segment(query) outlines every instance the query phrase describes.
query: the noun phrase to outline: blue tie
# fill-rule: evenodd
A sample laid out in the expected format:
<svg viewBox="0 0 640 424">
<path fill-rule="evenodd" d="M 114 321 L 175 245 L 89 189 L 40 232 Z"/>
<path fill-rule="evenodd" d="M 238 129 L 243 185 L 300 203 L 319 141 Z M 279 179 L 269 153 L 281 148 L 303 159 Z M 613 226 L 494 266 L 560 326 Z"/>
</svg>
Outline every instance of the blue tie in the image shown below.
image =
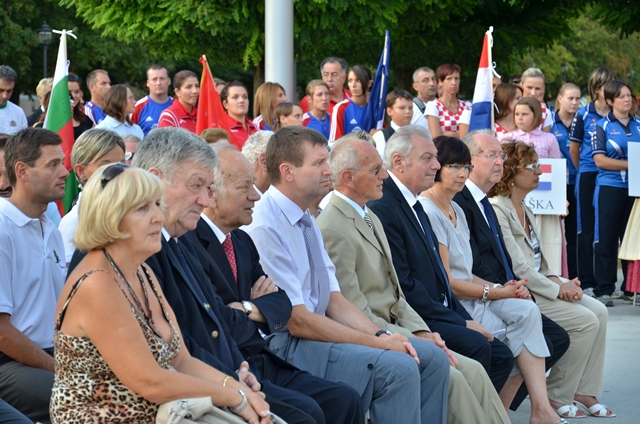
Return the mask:
<svg viewBox="0 0 640 424">
<path fill-rule="evenodd" d="M 498 233 L 498 228 L 493 215 L 493 210 L 489 202 L 487 197 L 485 196 L 481 201 L 485 214 L 488 223 L 494 236 L 496 242 L 498 246 L 501 253 L 502 259 L 506 273 L 507 281 L 514 280 L 515 278 L 508 261 Z"/>
<path fill-rule="evenodd" d="M 229 345 L 223 327 L 215 314 L 211 309 L 210 305 L 207 301 L 205 296 L 201 288 L 191 270 L 182 252 L 180 247 L 175 239 L 171 238 L 168 243 L 177 258 L 182 269 L 187 276 L 189 281 L 188 282 L 192 287 L 196 295 L 198 302 L 202 304 L 216 325 L 219 329 L 218 336 L 220 339 L 220 347 L 221 359 L 224 364 L 232 370 L 236 368 L 234 363 Z"/>
<path fill-rule="evenodd" d="M 432 228 L 429 220 L 419 200 L 414 204 L 413 209 L 415 210 L 429 245 L 433 252 L 433 257 L 434 257 L 442 276 L 442 278 L 447 289 L 448 301 L 448 305 L 447 306 L 451 308 L 451 293 L 447 274 L 441 261 L 437 246 L 432 236 Z"/>
<path fill-rule="evenodd" d="M 298 222 L 302 225 L 304 239 L 309 259 L 312 283 L 312 289 L 316 291 L 318 300 L 315 311 L 316 314 L 324 315 L 330 299 L 330 281 L 327 269 L 322 257 L 322 253 L 316 233 L 314 224 L 310 217 L 309 213 L 305 212 Z"/>
</svg>

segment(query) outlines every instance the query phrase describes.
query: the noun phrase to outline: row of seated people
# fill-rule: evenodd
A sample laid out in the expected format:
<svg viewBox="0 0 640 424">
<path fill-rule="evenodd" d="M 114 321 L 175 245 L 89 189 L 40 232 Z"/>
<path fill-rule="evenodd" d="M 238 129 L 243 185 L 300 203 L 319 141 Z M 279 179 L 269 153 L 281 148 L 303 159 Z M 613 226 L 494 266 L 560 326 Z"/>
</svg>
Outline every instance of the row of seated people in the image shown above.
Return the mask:
<svg viewBox="0 0 640 424">
<path fill-rule="evenodd" d="M 155 130 L 139 145 L 132 168 L 119 163 L 100 166 L 99 157 L 121 147 L 117 139 L 103 144 L 84 189 L 73 243 L 79 248 L 70 264 L 66 287 L 64 251 L 61 235 L 42 214 L 48 202 L 63 196 L 65 171 L 59 137 L 44 129 L 26 129 L 9 140 L 6 151 L 7 174 L 14 191 L 9 201 L 0 201 L 3 237 L 3 302 L 12 306 L 2 311 L 4 344 L 0 396 L 37 421 L 80 422 L 90 416 L 146 422 L 154 420 L 158 404 L 183 397 L 210 396 L 215 405 L 231 408 L 249 422 L 269 422 L 269 409 L 289 422 L 363 422 L 367 410 L 372 422 L 509 422 L 505 407 L 516 407 L 526 394 L 523 378 L 532 400 L 532 422 L 559 422 L 559 415 L 585 415 L 572 404 L 580 400 L 592 414 L 612 415 L 599 401 L 607 314 L 586 304 L 579 291 L 568 297 L 559 284 L 556 292 L 568 318 L 562 327 L 541 316 L 522 282 L 515 282 L 514 268 L 504 248 L 480 252 L 477 227 L 470 221 L 474 274 L 476 262 L 512 277 L 477 285 L 484 313 L 497 315 L 507 334 L 495 337 L 483 325 L 490 326 L 457 301 L 459 285 L 426 214 L 415 196 L 431 188 L 439 168 L 436 148 L 426 130 L 409 126 L 396 132 L 386 145 L 384 164 L 372 144 L 350 137 L 333 147 L 330 168 L 326 139 L 312 129 L 284 128 L 273 136 L 262 154 L 270 187 L 256 205 L 253 165 L 230 145 L 213 151 L 201 138 L 175 127 Z M 501 151 L 486 134 L 470 134 L 467 153 L 476 170 L 483 159 L 492 166 L 477 173 L 497 182 L 502 172 Z M 336 185 L 330 204 L 315 223 L 307 208 L 329 191 L 332 168 Z M 499 316 L 487 301 L 511 296 L 525 313 Z M 545 368 L 555 364 L 549 382 L 549 400 L 563 402 L 555 413 L 546 397 Z M 485 220 L 489 234 L 497 234 L 491 245 L 504 242 L 498 227 Z M 42 257 L 42 269 L 20 259 Z M 25 316 L 41 330 L 37 337 L 25 323 Z M 592 318 L 588 325 L 576 327 L 580 314 Z M 361 248 L 362 243 L 373 244 L 376 254 Z M 35 371 L 38 380 L 20 378 Z M 23 305 L 41 305 L 37 313 Z M 474 299 L 470 288 L 463 299 Z"/>
</svg>

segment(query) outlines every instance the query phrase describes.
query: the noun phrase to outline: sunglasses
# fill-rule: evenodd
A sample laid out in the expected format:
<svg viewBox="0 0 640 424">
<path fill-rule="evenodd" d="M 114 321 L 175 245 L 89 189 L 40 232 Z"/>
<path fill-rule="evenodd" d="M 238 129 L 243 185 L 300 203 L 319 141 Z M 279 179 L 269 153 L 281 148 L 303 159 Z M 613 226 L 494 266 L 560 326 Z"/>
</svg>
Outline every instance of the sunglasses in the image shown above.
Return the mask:
<svg viewBox="0 0 640 424">
<path fill-rule="evenodd" d="M 116 163 L 107 167 L 103 172 L 101 180 L 101 189 L 104 189 L 107 184 L 114 178 L 118 175 L 122 173 L 125 169 L 131 166 L 126 164 L 120 163 Z"/>
<path fill-rule="evenodd" d="M 80 80 L 80 78 L 76 75 L 69 74 L 68 77 L 68 81 L 75 82 L 79 82 Z"/>
</svg>

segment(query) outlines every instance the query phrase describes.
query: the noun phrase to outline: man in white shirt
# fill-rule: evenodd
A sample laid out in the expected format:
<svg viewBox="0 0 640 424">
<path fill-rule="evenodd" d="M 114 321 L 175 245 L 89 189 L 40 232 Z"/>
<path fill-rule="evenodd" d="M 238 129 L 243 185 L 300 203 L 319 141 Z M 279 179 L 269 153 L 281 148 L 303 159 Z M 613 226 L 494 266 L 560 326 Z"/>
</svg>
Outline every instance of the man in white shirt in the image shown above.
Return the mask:
<svg viewBox="0 0 640 424">
<path fill-rule="evenodd" d="M 272 336 L 269 346 L 273 352 L 302 369 L 329 380 L 346 382 L 360 393 L 364 408 L 369 410 L 372 423 L 408 423 L 445 422 L 449 376 L 449 359 L 441 349 L 433 349 L 430 355 L 418 359 L 416 351 L 406 337 L 382 330 L 355 305 L 350 302 L 341 294 L 334 267 L 323 246 L 322 235 L 310 216 L 308 209 L 314 201 L 328 192 L 332 173 L 328 160 L 327 140 L 316 131 L 300 127 L 287 127 L 277 132 L 267 147 L 266 156 L 268 180 L 272 184 L 254 210 L 254 221 L 247 228 L 260 254 L 262 267 L 288 295 L 293 306 L 292 315 L 285 330 Z"/>
<path fill-rule="evenodd" d="M 0 65 L 0 133 L 11 135 L 16 133 L 22 129 L 27 127 L 27 119 L 23 110 L 9 100 L 12 96 L 17 78 L 16 72 L 10 66 Z"/>
<path fill-rule="evenodd" d="M 64 154 L 61 147 L 62 141 L 58 135 L 46 129 L 29 128 L 21 131 L 10 138 L 5 146 L 5 165 L 8 178 L 13 190 L 10 200 L 0 199 L 0 397 L 34 421 L 49 422 L 48 408 L 53 382 L 54 361 L 52 356 L 54 340 L 54 317 L 57 301 L 65 280 L 66 268 L 63 243 L 60 233 L 46 216 L 45 212 L 49 203 L 63 198 L 66 178 L 68 173 L 64 166 Z"/>
<path fill-rule="evenodd" d="M 413 74 L 413 82 L 412 86 L 418 95 L 413 100 L 413 114 L 411 124 L 422 126 L 428 129 L 428 123 L 425 114 L 426 104 L 436 98 L 437 90 L 437 79 L 435 73 L 431 68 L 425 67 L 419 67 Z"/>
</svg>

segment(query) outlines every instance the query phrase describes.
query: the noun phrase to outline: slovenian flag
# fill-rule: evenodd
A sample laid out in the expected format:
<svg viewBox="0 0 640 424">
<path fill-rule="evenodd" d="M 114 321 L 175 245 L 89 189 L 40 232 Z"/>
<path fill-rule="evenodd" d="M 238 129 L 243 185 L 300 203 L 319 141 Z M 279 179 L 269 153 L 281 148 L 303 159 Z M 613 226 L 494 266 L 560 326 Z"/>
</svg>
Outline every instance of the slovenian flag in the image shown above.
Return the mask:
<svg viewBox="0 0 640 424">
<path fill-rule="evenodd" d="M 475 87 L 469 127 L 469 132 L 481 129 L 489 129 L 494 132 L 493 98 L 492 85 L 493 73 L 491 49 L 493 44 L 492 34 L 493 28 L 491 26 L 485 34 Z"/>
<path fill-rule="evenodd" d="M 78 187 L 74 172 L 71 172 L 71 153 L 75 141 L 68 84 L 68 72 L 67 47 L 66 36 L 69 35 L 76 38 L 70 31 L 64 30 L 61 31 L 53 30 L 54 33 L 61 34 L 59 48 L 50 100 L 46 113 L 44 124 L 45 128 L 57 133 L 62 139 L 62 149 L 65 155 L 64 166 L 69 171 L 69 175 L 66 180 L 65 191 L 65 196 L 61 203 L 58 204 L 61 215 L 64 215 L 70 208 L 73 201 L 78 193 Z"/>
<path fill-rule="evenodd" d="M 226 114 L 224 110 L 220 96 L 215 89 L 215 85 L 211 73 L 206 56 L 202 55 L 203 56 L 199 59 L 203 67 L 203 72 L 201 78 L 196 124 L 196 134 L 199 135 L 206 129 L 211 128 L 220 128 L 225 129 L 230 135 L 230 130 L 227 125 Z M 228 140 L 233 143 L 232 137 Z"/>
<path fill-rule="evenodd" d="M 383 49 L 372 87 L 368 104 L 365 113 L 362 129 L 368 132 L 373 129 L 379 129 L 383 127 L 386 104 L 386 100 L 388 81 L 389 62 L 390 50 L 390 35 L 388 29 L 385 32 L 385 40 Z"/>
</svg>

